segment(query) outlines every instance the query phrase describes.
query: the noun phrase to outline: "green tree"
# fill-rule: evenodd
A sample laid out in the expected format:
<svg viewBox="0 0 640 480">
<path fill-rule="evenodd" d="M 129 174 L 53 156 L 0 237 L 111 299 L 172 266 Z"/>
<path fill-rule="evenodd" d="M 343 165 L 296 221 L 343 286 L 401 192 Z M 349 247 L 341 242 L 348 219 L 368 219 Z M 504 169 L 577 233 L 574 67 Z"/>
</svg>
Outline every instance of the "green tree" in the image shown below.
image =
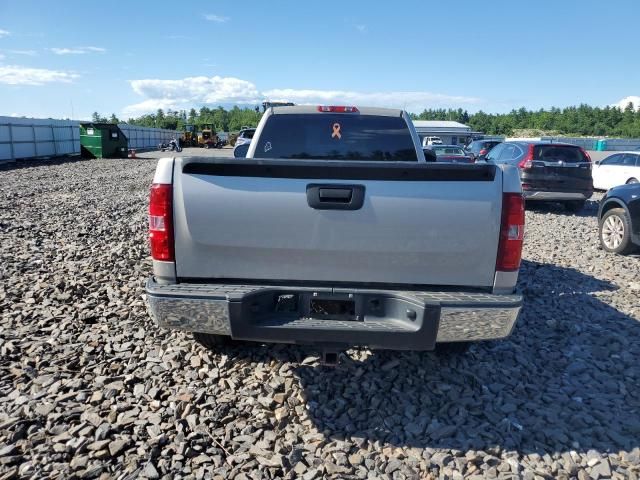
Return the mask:
<svg viewBox="0 0 640 480">
<path fill-rule="evenodd" d="M 108 121 L 106 117 L 102 117 L 98 112 L 94 112 L 92 115 L 92 121 L 96 123 L 103 123 Z"/>
<path fill-rule="evenodd" d="M 197 110 L 196 112 L 195 108 L 191 108 L 189 112 L 188 119 L 187 119 L 189 124 L 194 124 L 198 115 Z"/>
<path fill-rule="evenodd" d="M 156 127 L 159 128 L 164 128 L 165 115 L 162 109 L 158 109 L 155 116 L 154 121 Z"/>
</svg>

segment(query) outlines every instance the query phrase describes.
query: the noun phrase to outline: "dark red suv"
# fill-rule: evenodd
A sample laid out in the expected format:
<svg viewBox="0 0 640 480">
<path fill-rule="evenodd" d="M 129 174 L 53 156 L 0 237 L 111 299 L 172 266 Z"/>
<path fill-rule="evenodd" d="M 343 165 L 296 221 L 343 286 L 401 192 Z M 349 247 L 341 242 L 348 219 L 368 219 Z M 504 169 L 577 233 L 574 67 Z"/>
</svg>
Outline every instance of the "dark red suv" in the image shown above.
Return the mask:
<svg viewBox="0 0 640 480">
<path fill-rule="evenodd" d="M 587 152 L 580 147 L 574 145 L 561 143 L 513 141 L 501 143 L 493 148 L 486 156 L 485 160 L 499 164 L 507 164 L 517 166 L 520 170 L 520 175 L 524 197 L 528 201 L 551 201 L 564 203 L 568 210 L 577 212 L 583 208 L 586 202 L 593 194 L 592 165 L 591 160 Z"/>
</svg>

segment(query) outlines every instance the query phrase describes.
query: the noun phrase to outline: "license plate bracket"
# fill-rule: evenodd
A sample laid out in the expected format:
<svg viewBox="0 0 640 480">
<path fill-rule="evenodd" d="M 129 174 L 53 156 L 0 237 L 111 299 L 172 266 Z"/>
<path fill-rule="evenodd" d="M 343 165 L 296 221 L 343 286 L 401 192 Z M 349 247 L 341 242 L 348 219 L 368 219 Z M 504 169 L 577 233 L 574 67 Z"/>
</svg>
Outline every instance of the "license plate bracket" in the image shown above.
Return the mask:
<svg viewBox="0 0 640 480">
<path fill-rule="evenodd" d="M 312 297 L 309 302 L 309 316 L 316 319 L 327 320 L 356 321 L 356 308 L 355 301 L 351 299 L 321 298 Z"/>
</svg>

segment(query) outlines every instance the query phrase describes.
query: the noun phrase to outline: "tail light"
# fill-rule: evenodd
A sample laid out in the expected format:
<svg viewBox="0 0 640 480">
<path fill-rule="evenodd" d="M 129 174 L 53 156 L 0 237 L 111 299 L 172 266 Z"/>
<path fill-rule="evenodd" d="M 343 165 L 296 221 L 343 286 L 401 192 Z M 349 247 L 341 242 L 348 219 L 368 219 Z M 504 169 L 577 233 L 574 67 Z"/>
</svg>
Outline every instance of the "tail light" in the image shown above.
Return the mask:
<svg viewBox="0 0 640 480">
<path fill-rule="evenodd" d="M 520 266 L 523 243 L 525 218 L 524 201 L 522 194 L 518 193 L 503 193 L 503 198 L 501 224 L 500 235 L 496 265 L 496 270 L 506 272 L 518 270 Z"/>
<path fill-rule="evenodd" d="M 591 169 L 592 167 L 592 160 L 590 156 L 587 151 L 580 147 L 580 150 L 584 156 L 588 165 L 585 167 Z"/>
<path fill-rule="evenodd" d="M 534 152 L 534 146 L 535 145 L 531 144 L 528 146 L 528 150 L 526 154 L 523 158 L 518 164 L 518 167 L 522 169 L 526 169 L 531 168 L 533 164 Z"/>
<path fill-rule="evenodd" d="M 154 260 L 174 262 L 175 260 L 173 238 L 172 207 L 172 185 L 168 184 L 152 184 L 150 192 L 149 215 L 149 232 L 151 255 Z"/>
<path fill-rule="evenodd" d="M 356 106 L 318 106 L 317 109 L 320 112 L 347 113 L 360 113 Z"/>
</svg>

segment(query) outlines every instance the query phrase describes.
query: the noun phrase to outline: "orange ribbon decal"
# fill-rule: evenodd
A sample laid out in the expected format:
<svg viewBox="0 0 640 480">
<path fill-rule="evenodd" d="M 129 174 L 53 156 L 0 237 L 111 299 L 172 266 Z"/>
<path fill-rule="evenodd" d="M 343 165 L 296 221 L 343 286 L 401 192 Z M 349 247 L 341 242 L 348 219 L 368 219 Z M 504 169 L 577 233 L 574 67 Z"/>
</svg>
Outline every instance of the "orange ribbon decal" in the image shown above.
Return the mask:
<svg viewBox="0 0 640 480">
<path fill-rule="evenodd" d="M 333 127 L 333 132 L 331 136 L 331 138 L 335 138 L 336 137 L 339 139 L 341 139 L 341 135 L 340 131 L 341 127 L 339 123 L 334 123 L 332 129 Z"/>
</svg>

